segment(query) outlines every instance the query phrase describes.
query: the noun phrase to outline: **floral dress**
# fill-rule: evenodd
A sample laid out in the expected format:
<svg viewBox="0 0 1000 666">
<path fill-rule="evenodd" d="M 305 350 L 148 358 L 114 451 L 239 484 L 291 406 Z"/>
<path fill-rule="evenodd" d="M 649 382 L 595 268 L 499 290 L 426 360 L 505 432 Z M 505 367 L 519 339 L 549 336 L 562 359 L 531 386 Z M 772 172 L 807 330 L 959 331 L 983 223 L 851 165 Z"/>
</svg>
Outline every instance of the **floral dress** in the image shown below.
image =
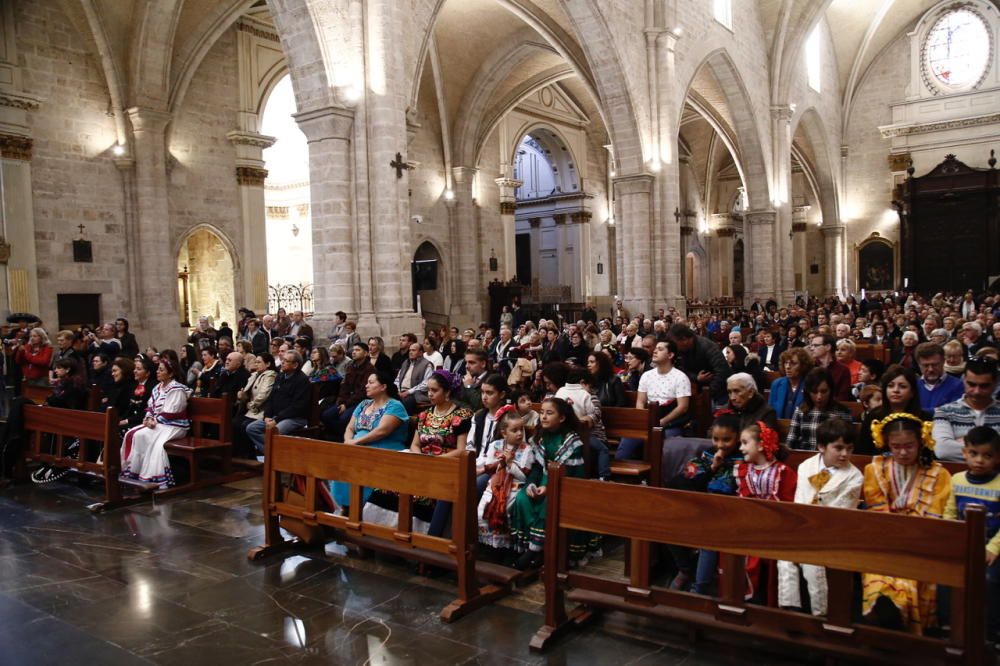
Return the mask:
<svg viewBox="0 0 1000 666">
<path fill-rule="evenodd" d="M 494 548 L 507 548 L 511 547 L 510 523 L 508 514 L 520 489 L 525 484 L 535 462 L 535 451 L 530 443 L 523 441 L 514 453 L 513 461 L 507 466 L 502 463 L 506 446 L 504 439 L 497 439 L 484 448 L 482 453 L 477 460 L 477 467 L 482 466 L 499 464 L 491 476 L 478 506 L 479 542 Z"/>
</svg>

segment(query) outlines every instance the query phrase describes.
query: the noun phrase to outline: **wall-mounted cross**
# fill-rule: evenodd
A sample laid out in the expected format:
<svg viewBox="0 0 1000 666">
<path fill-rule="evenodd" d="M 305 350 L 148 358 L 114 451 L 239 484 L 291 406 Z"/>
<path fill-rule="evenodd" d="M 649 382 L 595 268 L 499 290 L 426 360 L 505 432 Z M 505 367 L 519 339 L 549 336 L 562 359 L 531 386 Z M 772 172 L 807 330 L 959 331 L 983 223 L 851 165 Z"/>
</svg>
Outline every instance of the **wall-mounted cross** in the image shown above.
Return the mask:
<svg viewBox="0 0 1000 666">
<path fill-rule="evenodd" d="M 78 228 L 80 232 L 80 235 L 82 238 L 85 230 L 85 225 L 82 224 L 78 225 Z"/>
<path fill-rule="evenodd" d="M 390 166 L 396 170 L 397 174 L 397 178 L 401 178 L 404 171 L 412 169 L 412 167 L 403 160 L 401 153 L 397 152 L 394 160 L 390 162 Z"/>
</svg>

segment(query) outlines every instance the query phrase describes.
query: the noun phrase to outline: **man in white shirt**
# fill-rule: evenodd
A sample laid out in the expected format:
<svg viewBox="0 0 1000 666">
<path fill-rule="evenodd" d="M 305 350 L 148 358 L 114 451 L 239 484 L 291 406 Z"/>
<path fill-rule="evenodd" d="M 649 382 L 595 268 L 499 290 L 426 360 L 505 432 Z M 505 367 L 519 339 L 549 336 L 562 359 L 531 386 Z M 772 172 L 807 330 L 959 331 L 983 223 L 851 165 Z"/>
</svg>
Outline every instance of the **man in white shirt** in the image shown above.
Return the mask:
<svg viewBox="0 0 1000 666">
<path fill-rule="evenodd" d="M 652 355 L 652 368 L 642 374 L 639 381 L 636 404 L 636 408 L 644 409 L 651 404 L 659 404 L 660 414 L 659 425 L 664 428 L 664 438 L 682 434 L 682 418 L 687 414 L 692 393 L 690 380 L 686 374 L 674 366 L 674 360 L 677 354 L 677 346 L 672 340 L 657 342 Z M 643 441 L 636 438 L 623 438 L 614 457 L 619 460 L 641 458 Z"/>
</svg>

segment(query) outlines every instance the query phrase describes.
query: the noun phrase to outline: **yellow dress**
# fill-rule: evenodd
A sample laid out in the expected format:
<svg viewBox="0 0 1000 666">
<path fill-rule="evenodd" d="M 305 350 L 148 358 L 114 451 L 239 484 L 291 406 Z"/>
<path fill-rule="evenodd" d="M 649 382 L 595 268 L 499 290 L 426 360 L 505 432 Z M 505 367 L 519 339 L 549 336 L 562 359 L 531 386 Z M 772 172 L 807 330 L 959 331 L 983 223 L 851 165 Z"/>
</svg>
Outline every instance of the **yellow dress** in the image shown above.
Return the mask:
<svg viewBox="0 0 1000 666">
<path fill-rule="evenodd" d="M 951 475 L 940 463 L 934 462 L 927 468 L 916 466 L 908 469 L 896 464 L 891 457 L 879 456 L 866 466 L 864 474 L 864 501 L 868 510 L 942 519 L 951 489 Z M 882 574 L 863 574 L 863 614 L 869 614 L 880 596 L 886 596 L 899 608 L 904 622 L 911 632 L 920 635 L 936 621 L 936 585 Z"/>
</svg>

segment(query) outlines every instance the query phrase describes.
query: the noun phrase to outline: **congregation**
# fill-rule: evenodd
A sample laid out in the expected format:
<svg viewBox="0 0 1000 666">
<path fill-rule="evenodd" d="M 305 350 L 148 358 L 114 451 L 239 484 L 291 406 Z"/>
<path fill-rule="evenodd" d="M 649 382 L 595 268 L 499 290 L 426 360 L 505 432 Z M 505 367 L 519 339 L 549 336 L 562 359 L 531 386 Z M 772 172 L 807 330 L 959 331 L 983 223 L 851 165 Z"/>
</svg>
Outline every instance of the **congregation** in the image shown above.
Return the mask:
<svg viewBox="0 0 1000 666">
<path fill-rule="evenodd" d="M 229 395 L 233 401 L 233 454 L 263 461 L 265 429 L 363 446 L 447 457 L 471 450 L 476 456 L 480 548 L 492 558 L 520 569 L 539 568 L 546 535 L 547 463 L 564 465 L 569 475 L 615 481 L 611 461 L 643 459 L 643 439 L 609 440 L 601 409 L 656 405 L 664 439 L 706 434 L 712 441 L 650 483 L 685 490 L 958 520 L 972 503 L 987 505 L 988 620 L 990 641 L 1000 637 L 1000 473 L 1000 403 L 997 399 L 1000 297 L 959 296 L 891 293 L 862 299 L 802 299 L 786 306 L 757 300 L 745 310 L 714 303 L 691 305 L 689 316 L 672 309 L 632 315 L 618 302 L 607 318 L 588 306 L 579 321 L 528 320 L 517 301 L 503 311 L 500 321 L 471 328 L 444 327 L 400 336 L 393 351 L 378 337 L 363 339 L 342 311 L 326 336 L 315 332 L 302 312 L 258 315 L 244 308 L 234 328 L 202 317 L 180 350 L 141 348 L 123 318 L 93 329 L 58 331 L 53 346 L 41 321 L 25 316 L 4 335 L 8 383 L 22 392 L 47 388 L 46 404 L 72 409 L 117 409 L 122 439 L 122 477 L 165 488 L 175 485 L 177 471 L 164 445 L 188 434 L 188 399 Z M 880 575 L 864 575 L 861 614 L 871 623 L 922 634 L 948 625 L 947 609 L 934 585 Z M 800 566 L 749 558 L 747 596 L 756 602 L 825 615 L 827 592 L 823 567 L 801 565 L 807 596 L 800 594 Z M 715 595 L 718 553 L 671 547 L 674 589 Z M 424 499 L 413 507 L 415 528 L 437 537 L 449 531 L 452 505 Z M 364 519 L 395 525 L 396 496 L 378 489 L 364 489 Z M 599 537 L 578 532 L 568 548 L 572 564 L 581 567 L 603 555 Z M 345 484 L 329 481 L 330 509 L 346 513 L 351 498 Z M 52 483 L 69 470 L 43 465 L 31 474 L 35 483 Z M 782 462 L 790 450 L 816 452 L 795 470 Z M 953 476 L 938 461 L 964 462 L 969 469 Z M 852 454 L 870 461 L 860 472 L 851 462 Z M 5 451 L 5 479 L 17 452 Z"/>
</svg>

